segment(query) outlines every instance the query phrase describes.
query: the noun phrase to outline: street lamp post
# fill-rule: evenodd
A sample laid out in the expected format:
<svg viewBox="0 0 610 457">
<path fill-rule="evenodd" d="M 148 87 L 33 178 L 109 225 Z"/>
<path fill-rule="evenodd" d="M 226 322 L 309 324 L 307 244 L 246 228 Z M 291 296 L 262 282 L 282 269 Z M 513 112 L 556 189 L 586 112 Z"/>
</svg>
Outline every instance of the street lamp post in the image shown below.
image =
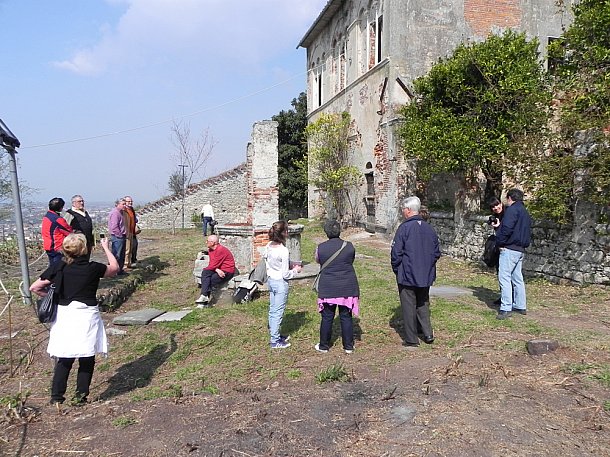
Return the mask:
<svg viewBox="0 0 610 457">
<path fill-rule="evenodd" d="M 182 229 L 186 228 L 185 227 L 185 174 L 185 168 L 189 166 L 184 164 L 179 164 L 178 166 L 182 168 Z"/>
<path fill-rule="evenodd" d="M 30 284 L 29 270 L 23 223 L 16 162 L 16 148 L 20 147 L 20 142 L 0 118 L 0 146 L 9 154 L 9 166 L 10 170 L 13 201 L 17 236 L 19 250 L 23 287 L 21 291 L 25 304 L 30 305 L 32 304 L 31 294 L 29 290 Z"/>
</svg>

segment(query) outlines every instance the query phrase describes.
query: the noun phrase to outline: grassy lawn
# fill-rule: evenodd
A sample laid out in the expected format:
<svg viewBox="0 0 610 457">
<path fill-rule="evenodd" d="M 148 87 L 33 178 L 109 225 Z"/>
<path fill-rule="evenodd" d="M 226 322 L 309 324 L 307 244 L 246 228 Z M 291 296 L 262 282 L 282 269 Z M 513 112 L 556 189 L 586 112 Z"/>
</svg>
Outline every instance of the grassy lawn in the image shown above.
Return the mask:
<svg viewBox="0 0 610 457">
<path fill-rule="evenodd" d="M 355 320 L 356 353 L 350 356 L 343 354 L 340 341 L 336 341 L 330 353 L 322 361 L 312 347 L 318 341 L 319 321 L 315 294 L 307 283 L 292 283 L 281 332 L 292 336 L 292 348 L 272 351 L 268 345 L 267 321 L 268 297 L 264 296 L 248 304 L 222 305 L 211 309 L 195 310 L 180 322 L 164 323 L 129 329 L 129 337 L 115 342 L 109 360 L 99 366 L 99 372 L 106 370 L 108 374 L 128 363 L 133 369 L 123 369 L 124 382 L 117 391 L 129 392 L 134 400 L 227 391 L 241 385 L 280 382 L 314 382 L 321 372 L 340 363 L 349 371 L 354 364 L 366 361 L 372 370 L 380 370 L 413 355 L 401 350 L 400 326 L 401 318 L 395 280 L 389 265 L 389 248 L 356 241 L 357 257 L 355 265 L 361 288 L 361 316 Z M 585 350 L 607 350 L 610 346 L 608 334 L 592 328 L 572 328 L 554 320 L 547 322 L 541 317 L 546 314 L 568 320 L 585 309 L 591 313 L 593 300 L 608 303 L 609 291 L 596 287 L 579 288 L 553 285 L 541 280 L 530 280 L 527 285 L 530 317 L 517 316 L 507 321 L 496 321 L 494 310 L 487 306 L 497 295 L 497 282 L 494 274 L 477 266 L 443 257 L 439 263 L 437 285 L 451 285 L 472 289 L 474 294 L 452 299 L 432 298 L 432 318 L 436 339 L 434 346 L 421 345 L 416 357 L 423 357 L 441 351 L 458 354 L 468 350 L 501 350 L 524 353 L 526 340 L 537 338 L 555 338 L 562 344 Z M 159 278 L 140 287 L 130 302 L 170 311 L 192 306 L 196 293 L 191 272 L 194 255 L 200 248 L 202 241 L 199 232 L 192 230 L 174 237 L 160 236 L 159 261 L 168 265 Z M 299 220 L 306 225 L 302 240 L 302 254 L 305 261 L 312 262 L 316 243 L 325 238 L 318 224 Z M 603 382 L 607 377 L 607 368 L 596 366 L 582 371 L 598 373 Z M 340 334 L 337 318 L 333 338 Z"/>
</svg>

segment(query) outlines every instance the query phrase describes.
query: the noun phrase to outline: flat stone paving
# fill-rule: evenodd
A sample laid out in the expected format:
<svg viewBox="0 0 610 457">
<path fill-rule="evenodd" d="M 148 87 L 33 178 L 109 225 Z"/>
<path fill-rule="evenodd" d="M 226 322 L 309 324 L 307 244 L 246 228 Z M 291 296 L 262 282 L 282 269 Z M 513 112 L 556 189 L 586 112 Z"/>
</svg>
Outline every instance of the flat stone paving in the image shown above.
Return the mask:
<svg viewBox="0 0 610 457">
<path fill-rule="evenodd" d="M 463 295 L 472 295 L 473 291 L 469 289 L 452 286 L 432 286 L 430 289 L 430 295 L 433 296 L 443 298 L 452 298 L 457 297 Z"/>
<path fill-rule="evenodd" d="M 188 310 L 184 310 L 168 312 L 164 313 L 159 316 L 152 319 L 152 322 L 164 322 L 179 321 L 187 315 L 191 313 L 194 310 L 190 309 Z"/>
<path fill-rule="evenodd" d="M 113 324 L 118 325 L 146 325 L 155 318 L 165 313 L 165 311 L 149 308 L 150 309 L 145 309 L 130 311 L 117 317 L 112 320 Z"/>
</svg>

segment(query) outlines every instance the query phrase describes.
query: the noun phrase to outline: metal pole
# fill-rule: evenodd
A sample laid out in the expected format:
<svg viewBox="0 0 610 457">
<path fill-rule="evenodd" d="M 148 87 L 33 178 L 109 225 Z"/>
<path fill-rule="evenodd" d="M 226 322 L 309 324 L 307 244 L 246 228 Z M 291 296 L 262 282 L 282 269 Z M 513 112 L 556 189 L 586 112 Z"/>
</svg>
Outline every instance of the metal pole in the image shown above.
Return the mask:
<svg viewBox="0 0 610 457">
<path fill-rule="evenodd" d="M 9 166 L 11 177 L 12 191 L 15 219 L 17 236 L 20 258 L 23 286 L 22 295 L 25 304 L 30 305 L 32 304 L 31 294 L 29 290 L 30 286 L 30 281 L 28 261 L 25 240 L 24 230 L 21 206 L 20 194 L 18 182 L 16 160 L 15 156 L 16 152 L 14 148 L 3 146 L 9 155 Z"/>
<path fill-rule="evenodd" d="M 177 165 L 182 168 L 182 229 L 186 228 L 185 227 L 185 168 L 188 166 L 186 165 L 179 164 L 181 165 Z"/>
</svg>

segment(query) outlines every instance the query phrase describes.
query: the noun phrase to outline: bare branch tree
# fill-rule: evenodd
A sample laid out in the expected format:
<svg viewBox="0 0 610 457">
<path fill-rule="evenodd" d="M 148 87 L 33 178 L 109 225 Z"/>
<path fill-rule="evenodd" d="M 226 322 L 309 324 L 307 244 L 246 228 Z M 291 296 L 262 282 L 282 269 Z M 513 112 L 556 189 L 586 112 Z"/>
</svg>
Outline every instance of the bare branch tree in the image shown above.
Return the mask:
<svg viewBox="0 0 610 457">
<path fill-rule="evenodd" d="M 206 164 L 211 156 L 216 143 L 213 137 L 209 133 L 209 129 L 204 129 L 196 140 L 192 139 L 190 124 L 181 122 L 173 121 L 171 128 L 172 135 L 171 140 L 175 148 L 172 157 L 176 166 L 184 166 L 184 186 L 187 187 L 191 184 L 194 178 L 198 178 L 202 179 Z M 170 174 L 170 182 L 172 182 L 172 177 L 175 173 Z M 180 171 L 180 181 L 182 181 L 182 171 Z M 176 178 L 173 178 L 175 184 Z M 173 188 L 169 189 L 174 192 Z"/>
</svg>

